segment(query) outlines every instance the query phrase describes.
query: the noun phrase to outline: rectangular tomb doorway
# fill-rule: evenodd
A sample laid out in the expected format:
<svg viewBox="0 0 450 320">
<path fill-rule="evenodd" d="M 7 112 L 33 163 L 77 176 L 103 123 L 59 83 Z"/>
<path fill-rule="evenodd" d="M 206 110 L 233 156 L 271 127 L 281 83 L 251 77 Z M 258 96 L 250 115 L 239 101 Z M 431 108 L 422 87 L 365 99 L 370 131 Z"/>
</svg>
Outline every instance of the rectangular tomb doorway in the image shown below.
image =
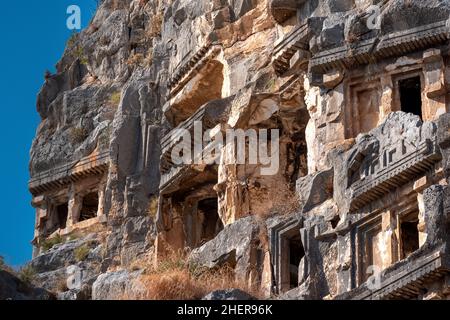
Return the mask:
<svg viewBox="0 0 450 320">
<path fill-rule="evenodd" d="M 282 235 L 281 244 L 281 272 L 280 277 L 281 275 L 280 291 L 285 292 L 298 287 L 299 286 L 300 274 L 299 275 L 300 264 L 305 255 L 305 251 L 302 243 L 300 234 L 299 230 L 294 229 L 289 232 Z"/>
<path fill-rule="evenodd" d="M 83 197 L 82 206 L 81 208 L 79 222 L 85 221 L 96 217 L 97 215 L 99 204 L 99 199 L 98 192 L 91 192 Z"/>
<path fill-rule="evenodd" d="M 218 211 L 218 198 L 210 198 L 199 201 L 197 207 L 197 213 L 199 216 L 201 222 L 201 228 L 200 243 L 205 243 L 213 239 L 223 228 L 223 224 L 219 216 Z"/>
<path fill-rule="evenodd" d="M 418 225 L 419 223 L 418 212 L 413 212 L 400 219 L 400 234 L 401 240 L 400 244 L 401 254 L 401 259 L 404 259 L 408 257 L 414 252 L 419 249 L 419 234 Z"/>
<path fill-rule="evenodd" d="M 400 96 L 401 110 L 407 113 L 411 113 L 418 116 L 422 119 L 422 88 L 420 75 L 415 77 L 407 78 L 399 81 L 399 90 Z"/>
<path fill-rule="evenodd" d="M 68 203 L 62 203 L 64 204 L 57 205 L 56 208 L 56 212 L 57 216 L 58 224 L 59 229 L 65 229 L 67 224 L 68 214 Z"/>
</svg>

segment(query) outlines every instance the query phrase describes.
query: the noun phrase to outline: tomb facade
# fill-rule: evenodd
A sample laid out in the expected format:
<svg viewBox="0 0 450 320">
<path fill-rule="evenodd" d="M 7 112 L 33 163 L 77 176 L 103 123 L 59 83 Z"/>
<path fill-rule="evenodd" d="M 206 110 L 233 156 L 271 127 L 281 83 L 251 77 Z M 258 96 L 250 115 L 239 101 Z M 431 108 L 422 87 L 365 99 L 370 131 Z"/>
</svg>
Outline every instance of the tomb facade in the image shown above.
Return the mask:
<svg viewBox="0 0 450 320">
<path fill-rule="evenodd" d="M 174 253 L 183 256 L 187 265 L 214 272 L 227 267 L 235 281 L 266 298 L 305 299 L 448 299 L 450 295 L 450 222 L 450 93 L 450 4 L 445 1 L 394 0 L 372 1 L 295 0 L 233 1 L 184 0 L 167 3 L 152 1 L 105 1 L 101 4 L 93 25 L 79 39 L 89 55 L 87 66 L 67 53 L 59 65 L 58 74 L 47 80 L 37 100 L 42 120 L 32 151 L 30 190 L 36 212 L 34 255 L 40 262 L 46 255 L 41 245 L 57 237 L 69 237 L 78 233 L 102 235 L 101 273 L 92 285 L 94 298 L 110 297 L 101 292 L 109 276 L 127 280 L 132 269 L 137 273 L 163 265 Z M 229 132 L 241 132 L 242 149 L 229 149 L 227 144 L 216 144 L 212 136 Z M 255 150 L 277 155 L 277 171 L 264 175 L 269 163 L 249 160 Z M 266 144 L 254 143 L 252 132 L 266 134 Z M 227 161 L 236 152 L 242 161 Z M 380 13 L 373 21 L 373 5 Z M 114 41 L 106 39 L 111 33 L 117 36 Z M 103 45 L 91 46 L 93 38 Z M 103 19 L 111 15 L 116 23 Z"/>
</svg>

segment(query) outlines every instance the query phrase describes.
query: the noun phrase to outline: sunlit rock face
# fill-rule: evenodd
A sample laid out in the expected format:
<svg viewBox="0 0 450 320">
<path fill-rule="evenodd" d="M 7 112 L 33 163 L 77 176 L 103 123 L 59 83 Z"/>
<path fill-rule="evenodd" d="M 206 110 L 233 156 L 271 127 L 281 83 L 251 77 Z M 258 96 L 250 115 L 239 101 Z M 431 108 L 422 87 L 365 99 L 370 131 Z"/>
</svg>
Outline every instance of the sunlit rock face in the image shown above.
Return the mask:
<svg viewBox="0 0 450 320">
<path fill-rule="evenodd" d="M 450 73 L 448 45 L 450 30 L 448 1 L 294 0 L 226 0 L 128 1 L 102 0 L 88 28 L 71 38 L 53 76 L 48 73 L 37 99 L 37 111 L 42 118 L 30 153 L 30 188 L 36 213 L 33 266 L 38 284 L 62 299 L 97 299 L 165 297 L 149 291 L 156 286 L 151 274 L 179 253 L 189 271 L 195 266 L 218 277 L 226 273 L 237 288 L 259 298 L 276 296 L 288 299 L 445 299 L 449 297 L 448 276 L 450 149 Z M 177 163 L 173 156 L 184 146 L 199 145 L 200 155 L 209 155 L 214 161 Z M 235 150 L 223 144 L 212 145 L 202 137 L 226 136 L 240 131 L 243 147 L 233 161 Z M 209 287 L 212 293 L 231 288 Z M 256 161 L 252 161 L 252 151 L 257 153 Z"/>
</svg>

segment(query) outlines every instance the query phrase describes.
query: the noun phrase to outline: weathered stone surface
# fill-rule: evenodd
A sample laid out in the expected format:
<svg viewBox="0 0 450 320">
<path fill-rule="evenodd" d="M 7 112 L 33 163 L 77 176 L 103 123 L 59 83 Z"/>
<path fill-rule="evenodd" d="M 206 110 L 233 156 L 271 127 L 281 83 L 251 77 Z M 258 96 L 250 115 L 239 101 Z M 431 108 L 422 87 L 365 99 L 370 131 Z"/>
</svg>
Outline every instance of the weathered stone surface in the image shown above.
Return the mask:
<svg viewBox="0 0 450 320">
<path fill-rule="evenodd" d="M 441 148 L 444 157 L 443 161 L 444 167 L 447 177 L 450 177 L 450 113 L 446 113 L 439 118 L 437 135 L 438 137 L 438 142 Z"/>
<path fill-rule="evenodd" d="M 30 264 L 35 271 L 39 273 L 57 270 L 57 269 L 64 268 L 68 265 L 77 263 L 75 255 L 75 250 L 80 247 L 86 245 L 90 251 L 86 259 L 88 261 L 101 261 L 102 257 L 99 254 L 99 250 L 92 250 L 101 244 L 99 242 L 94 235 L 91 235 L 86 238 L 70 241 L 66 243 L 56 245 L 47 252 L 33 259 Z"/>
<path fill-rule="evenodd" d="M 401 112 L 395 112 L 388 115 L 386 121 L 366 135 L 359 135 L 356 140 L 356 144 L 348 153 L 346 182 L 343 182 L 352 194 L 352 208 L 357 209 L 364 205 L 371 198 L 373 193 L 377 193 L 376 198 L 388 190 L 405 182 L 422 172 L 428 167 L 439 161 L 441 157 L 440 152 L 437 148 L 435 138 L 437 129 L 436 124 L 429 122 L 422 123 L 418 116 Z M 395 169 L 402 166 L 403 170 Z"/>
<path fill-rule="evenodd" d="M 0 270 L 0 300 L 54 300 L 55 298 L 52 294 L 47 291 L 43 289 L 37 288 L 30 284 L 25 283 L 18 278 L 14 275 L 4 270 Z"/>
<path fill-rule="evenodd" d="M 169 249 L 191 252 L 189 263 L 212 270 L 228 264 L 237 280 L 269 295 L 276 294 L 285 299 L 386 298 L 398 297 L 420 299 L 449 298 L 443 275 L 448 273 L 444 267 L 449 239 L 446 220 L 449 210 L 450 155 L 448 90 L 450 86 L 448 50 L 450 2 L 441 0 L 382 1 L 284 0 L 185 0 L 179 1 L 103 0 L 88 28 L 71 38 L 53 76 L 48 73 L 36 103 L 41 120 L 30 154 L 31 189 L 36 210 L 35 257 L 31 265 L 37 272 L 37 281 L 63 300 L 139 298 L 144 291 L 139 280 L 141 273 L 115 270 L 136 270 L 136 263 L 144 261 L 163 263 Z M 263 165 L 226 163 L 231 151 L 220 147 L 214 154 L 219 164 L 196 164 L 189 167 L 173 163 L 170 152 L 179 141 L 170 141 L 171 133 L 178 129 L 192 130 L 196 120 L 216 133 L 232 129 L 267 129 L 270 142 L 276 142 L 274 128 L 279 130 L 279 147 L 270 145 L 271 152 L 279 151 L 276 174 L 263 175 Z M 368 293 L 366 269 L 374 264 L 382 270 L 382 290 Z M 63 243 L 39 255 L 46 237 L 70 236 L 81 231 L 82 239 Z M 207 299 L 240 299 L 244 293 L 234 290 L 212 292 Z M 380 29 L 372 25 L 370 5 L 380 5 Z M 76 287 L 64 288 L 66 280 L 76 271 L 79 277 Z M 76 257 L 75 250 L 86 245 L 88 252 L 82 262 Z M 197 117 L 212 106 L 221 106 L 220 111 Z M 418 236 L 418 244 L 403 237 L 408 231 Z M 435 281 L 425 285 L 415 280 L 435 276 Z M 99 171 L 96 155 L 106 155 Z"/>
<path fill-rule="evenodd" d="M 136 282 L 142 272 L 138 271 L 131 273 L 127 271 L 121 271 L 117 272 L 113 272 L 107 273 L 100 275 L 94 283 L 92 287 L 92 300 L 123 300 L 132 299 L 139 296 L 140 291 L 139 286 Z"/>
<path fill-rule="evenodd" d="M 448 194 L 448 187 L 445 188 L 439 185 L 434 185 L 424 191 L 425 214 L 426 234 L 427 233 L 425 247 L 427 249 L 432 248 L 437 246 L 448 245 L 447 243 L 449 235 L 448 220 L 448 212 L 445 211 L 445 205 L 448 200 L 447 198 Z"/>
<path fill-rule="evenodd" d="M 316 174 L 309 175 L 298 180 L 296 188 L 299 195 L 300 201 L 303 205 L 303 211 L 305 212 L 309 211 L 316 206 L 323 203 L 328 199 L 332 197 L 333 193 L 333 183 L 334 171 L 335 170 L 331 169 L 327 171 L 322 171 Z"/>
<path fill-rule="evenodd" d="M 221 301 L 234 300 L 246 301 L 251 300 L 256 300 L 256 299 L 247 293 L 242 291 L 238 289 L 230 289 L 228 290 L 221 290 L 212 292 L 206 295 L 202 300 L 210 300 L 212 301 L 217 300 Z"/>
<path fill-rule="evenodd" d="M 190 263 L 198 267 L 205 267 L 209 269 L 219 268 L 227 265 L 235 270 L 236 277 L 241 280 L 245 280 L 252 268 L 256 267 L 257 261 L 255 261 L 255 250 L 257 250 L 256 242 L 255 238 L 259 231 L 260 227 L 254 217 L 249 217 L 241 219 L 234 223 L 227 226 L 211 241 L 193 251 L 192 252 L 189 259 Z"/>
</svg>

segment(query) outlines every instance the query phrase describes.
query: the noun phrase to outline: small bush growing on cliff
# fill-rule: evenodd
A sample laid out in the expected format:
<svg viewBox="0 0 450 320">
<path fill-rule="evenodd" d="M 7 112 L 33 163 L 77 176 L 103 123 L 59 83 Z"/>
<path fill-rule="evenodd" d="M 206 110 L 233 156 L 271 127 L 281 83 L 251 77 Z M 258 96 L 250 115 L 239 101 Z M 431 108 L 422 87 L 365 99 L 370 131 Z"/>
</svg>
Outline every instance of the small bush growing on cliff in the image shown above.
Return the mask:
<svg viewBox="0 0 450 320">
<path fill-rule="evenodd" d="M 130 56 L 127 61 L 127 64 L 131 66 L 142 66 L 144 63 L 144 59 L 145 59 L 143 54 L 139 53 L 138 53 Z"/>
<path fill-rule="evenodd" d="M 63 241 L 62 237 L 58 234 L 54 237 L 49 239 L 42 239 L 40 242 L 40 246 L 44 253 L 45 252 L 49 250 L 56 245 L 62 243 Z"/>
<path fill-rule="evenodd" d="M 89 61 L 84 51 L 83 47 L 79 46 L 74 50 L 74 54 L 75 58 L 79 59 L 81 65 L 87 65 Z"/>
<path fill-rule="evenodd" d="M 69 134 L 69 138 L 72 143 L 82 143 L 87 137 L 88 135 L 87 130 L 81 127 L 73 127 L 75 128 L 71 128 Z"/>
<path fill-rule="evenodd" d="M 4 262 L 4 257 L 2 256 L 0 256 L 0 271 L 6 271 L 12 274 L 16 274 L 15 270 L 6 264 L 5 260 Z"/>
<path fill-rule="evenodd" d="M 77 262 L 81 262 L 85 260 L 88 256 L 90 251 L 90 248 L 86 245 L 82 245 L 74 250 L 74 256 Z"/>
<path fill-rule="evenodd" d="M 19 272 L 19 277 L 23 282 L 27 284 L 31 284 L 34 280 L 36 276 L 36 272 L 32 266 L 31 265 L 27 265 L 27 266 L 22 267 Z"/>
<path fill-rule="evenodd" d="M 119 105 L 121 98 L 121 92 L 117 91 L 113 93 L 112 94 L 109 101 L 110 103 L 111 104 L 115 106 Z"/>
<path fill-rule="evenodd" d="M 57 292 L 61 293 L 65 292 L 69 290 L 67 284 L 67 280 L 65 279 L 60 279 L 62 280 L 58 281 L 57 286 L 56 288 Z"/>
<path fill-rule="evenodd" d="M 162 12 L 158 12 L 151 16 L 150 26 L 148 30 L 147 35 L 150 38 L 159 37 L 161 34 L 162 27 L 163 21 L 163 14 Z"/>
</svg>

